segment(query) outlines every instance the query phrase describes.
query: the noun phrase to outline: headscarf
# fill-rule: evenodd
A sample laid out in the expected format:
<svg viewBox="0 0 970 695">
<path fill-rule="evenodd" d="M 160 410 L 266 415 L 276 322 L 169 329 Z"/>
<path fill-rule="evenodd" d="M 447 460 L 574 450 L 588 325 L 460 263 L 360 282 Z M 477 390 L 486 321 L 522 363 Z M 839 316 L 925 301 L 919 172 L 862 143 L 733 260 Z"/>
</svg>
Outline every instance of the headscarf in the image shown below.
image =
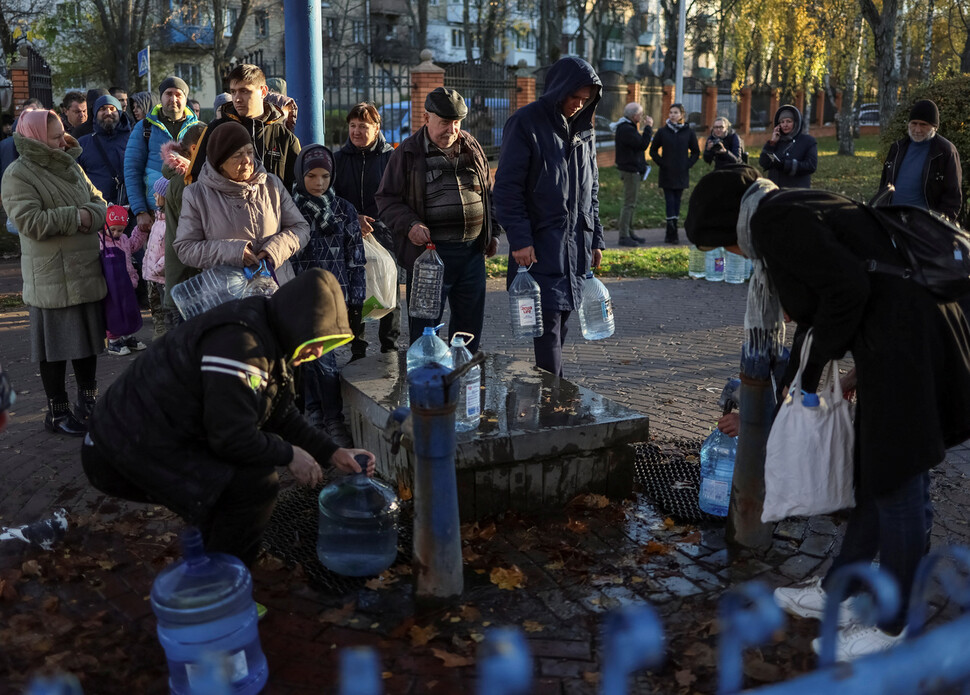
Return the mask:
<svg viewBox="0 0 970 695">
<path fill-rule="evenodd" d="M 25 137 L 47 144 L 47 125 L 49 116 L 58 117 L 55 112 L 47 110 L 34 110 L 28 112 L 22 113 L 17 124 L 17 133 Z"/>
<path fill-rule="evenodd" d="M 147 116 L 152 110 L 157 103 L 153 93 L 149 92 L 138 92 L 131 95 L 129 99 L 130 102 L 129 107 L 133 106 L 137 104 L 144 114 Z"/>
</svg>

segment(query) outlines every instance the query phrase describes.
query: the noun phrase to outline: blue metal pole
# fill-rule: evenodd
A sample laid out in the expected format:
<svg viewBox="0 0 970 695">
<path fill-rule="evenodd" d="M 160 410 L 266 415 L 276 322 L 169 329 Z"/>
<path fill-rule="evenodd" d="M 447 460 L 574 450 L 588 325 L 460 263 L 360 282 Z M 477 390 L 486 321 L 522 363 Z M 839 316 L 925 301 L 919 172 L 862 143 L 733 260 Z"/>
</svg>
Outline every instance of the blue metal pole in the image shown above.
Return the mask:
<svg viewBox="0 0 970 695">
<path fill-rule="evenodd" d="M 629 675 L 641 669 L 658 667 L 663 663 L 665 655 L 665 644 L 663 627 L 655 611 L 648 604 L 624 607 L 609 614 L 603 624 L 603 641 L 600 691 L 601 695 L 625 695 L 628 691 Z"/>
<path fill-rule="evenodd" d="M 478 661 L 478 676 L 477 695 L 525 695 L 531 692 L 533 668 L 528 645 L 521 631 L 516 628 L 497 628 L 488 631 L 479 650 Z"/>
<path fill-rule="evenodd" d="M 323 74 L 321 16 L 320 3 L 313 0 L 284 0 L 284 18 L 286 42 L 286 74 L 288 95 L 297 102 L 299 114 L 296 126 L 296 134 L 303 146 L 314 143 L 324 145 Z"/>
<path fill-rule="evenodd" d="M 340 654 L 340 695 L 379 695 L 383 694 L 383 688 L 379 657 L 374 649 L 369 647 L 354 647 L 342 650 Z"/>
</svg>

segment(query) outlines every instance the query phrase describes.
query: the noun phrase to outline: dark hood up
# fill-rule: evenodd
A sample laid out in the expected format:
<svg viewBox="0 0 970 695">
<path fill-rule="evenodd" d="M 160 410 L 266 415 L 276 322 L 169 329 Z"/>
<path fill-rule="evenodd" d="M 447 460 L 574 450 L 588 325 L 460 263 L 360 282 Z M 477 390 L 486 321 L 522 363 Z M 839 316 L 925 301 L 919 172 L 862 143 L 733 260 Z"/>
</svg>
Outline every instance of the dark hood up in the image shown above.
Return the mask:
<svg viewBox="0 0 970 695">
<path fill-rule="evenodd" d="M 782 136 L 793 138 L 801 134 L 804 125 L 802 115 L 798 109 L 792 105 L 781 105 L 775 113 L 774 118 L 774 125 L 776 128 L 779 124 L 781 114 L 786 110 L 791 110 L 795 115 L 795 124 L 790 134 Z"/>
<path fill-rule="evenodd" d="M 557 61 L 546 74 L 544 90 L 540 100 L 549 109 L 561 115 L 561 103 L 578 89 L 588 85 L 595 86 L 594 92 L 584 106 L 570 121 L 570 128 L 574 130 L 592 126 L 594 112 L 602 93 L 602 82 L 591 65 L 583 59 L 571 55 Z"/>
<path fill-rule="evenodd" d="M 328 350 L 345 343 L 353 338 L 341 287 L 335 277 L 329 272 L 319 269 L 312 269 L 299 274 L 296 278 L 282 285 L 269 299 L 269 311 L 276 335 L 287 360 L 291 361 L 301 347 L 308 343 L 322 341 L 326 342 Z"/>
<path fill-rule="evenodd" d="M 304 177 L 306 172 L 304 168 L 305 157 L 309 154 L 319 149 L 325 151 L 330 157 L 331 162 L 334 162 L 333 152 L 324 145 L 313 144 L 301 150 L 297 157 L 294 166 L 294 189 L 303 196 L 314 197 L 306 189 L 304 183 Z M 333 190 L 336 177 L 336 165 L 331 171 L 331 179 L 330 186 L 327 191 Z"/>
</svg>

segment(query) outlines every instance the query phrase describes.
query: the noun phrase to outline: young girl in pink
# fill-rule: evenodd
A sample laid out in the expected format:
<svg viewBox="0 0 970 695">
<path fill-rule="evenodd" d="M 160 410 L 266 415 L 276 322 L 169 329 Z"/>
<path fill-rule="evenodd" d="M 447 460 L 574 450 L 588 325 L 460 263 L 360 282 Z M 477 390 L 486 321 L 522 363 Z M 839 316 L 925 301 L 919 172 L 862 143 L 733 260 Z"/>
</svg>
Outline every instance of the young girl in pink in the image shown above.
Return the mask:
<svg viewBox="0 0 970 695">
<path fill-rule="evenodd" d="M 133 230 L 131 236 L 126 236 L 124 232 L 128 222 L 128 214 L 125 208 L 114 204 L 107 211 L 105 234 L 101 235 L 101 249 L 108 245 L 118 247 L 125 252 L 128 273 L 134 288 L 138 282 L 138 276 L 132 262 L 132 254 L 142 248 L 146 243 L 148 235 L 136 226 Z M 147 346 L 133 335 L 123 336 L 117 336 L 107 330 L 108 354 L 119 356 L 129 355 L 132 350 L 144 350 Z"/>
<path fill-rule="evenodd" d="M 164 212 L 165 200 L 169 180 L 163 176 L 156 180 L 153 188 L 157 211 L 155 221 L 151 227 L 142 266 L 142 276 L 148 284 L 148 295 L 153 324 L 153 341 L 159 339 L 166 331 L 165 311 L 163 305 L 165 290 L 165 244 L 166 220 Z"/>
</svg>

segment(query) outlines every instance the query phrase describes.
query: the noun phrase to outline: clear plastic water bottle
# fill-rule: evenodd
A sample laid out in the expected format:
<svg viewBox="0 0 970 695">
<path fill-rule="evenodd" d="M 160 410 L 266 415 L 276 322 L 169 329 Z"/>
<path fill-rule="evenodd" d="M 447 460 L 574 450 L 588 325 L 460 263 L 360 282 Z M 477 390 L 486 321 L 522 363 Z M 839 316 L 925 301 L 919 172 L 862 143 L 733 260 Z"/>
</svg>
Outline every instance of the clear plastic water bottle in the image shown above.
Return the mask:
<svg viewBox="0 0 970 695">
<path fill-rule="evenodd" d="M 461 379 L 458 400 L 456 408 L 456 431 L 462 432 L 477 429 L 481 418 L 481 369 L 478 365 L 468 371 Z M 453 367 L 457 369 L 471 360 L 472 354 L 466 346 L 464 336 L 469 334 L 456 333 L 452 338 L 451 351 Z"/>
<path fill-rule="evenodd" d="M 428 243 L 425 250 L 414 262 L 412 273 L 411 295 L 409 305 L 409 316 L 417 318 L 437 319 L 442 312 L 442 294 L 444 274 L 444 263 L 436 251 L 434 243 Z"/>
<path fill-rule="evenodd" d="M 526 267 L 519 266 L 515 277 L 509 288 L 510 315 L 513 334 L 515 338 L 525 339 L 541 337 L 543 333 L 541 298 L 539 285 L 529 273 Z"/>
<path fill-rule="evenodd" d="M 724 260 L 724 282 L 732 284 L 740 284 L 744 282 L 746 277 L 746 260 L 743 256 L 730 252 L 725 251 Z"/>
<path fill-rule="evenodd" d="M 406 358 L 407 372 L 426 364 L 436 362 L 450 369 L 453 368 L 452 356 L 447 343 L 436 334 L 444 326 L 440 325 L 436 327 L 425 327 L 422 336 L 412 344 L 407 351 Z"/>
<path fill-rule="evenodd" d="M 23 694 L 24 695 L 84 695 L 79 681 L 75 676 L 68 674 L 56 674 L 58 675 L 36 677 L 31 680 Z"/>
<path fill-rule="evenodd" d="M 252 597 L 252 580 L 249 571 L 239 559 L 226 554 L 205 552 L 201 534 L 196 528 L 188 528 L 182 535 L 183 559 L 162 570 L 154 581 L 151 592 L 151 605 L 158 621 L 158 636 L 166 654 L 169 668 L 169 685 L 172 695 L 188 695 L 196 690 L 194 680 L 204 677 L 203 655 L 219 654 L 234 695 L 254 695 L 262 690 L 268 679 L 267 663 L 261 648 L 257 626 L 257 609 Z"/>
<path fill-rule="evenodd" d="M 724 280 L 724 250 L 721 246 L 706 253 L 705 264 L 705 276 L 708 281 L 718 282 Z"/>
<path fill-rule="evenodd" d="M 693 245 L 690 245 L 689 250 L 688 274 L 690 278 L 695 279 L 705 278 L 706 269 L 706 254 Z"/>
<path fill-rule="evenodd" d="M 256 268 L 245 268 L 244 273 L 248 280 L 247 285 L 242 294 L 243 297 L 260 296 L 271 296 L 279 287 L 270 270 L 265 257 Z"/>
<path fill-rule="evenodd" d="M 582 299 L 579 314 L 581 330 L 584 338 L 588 340 L 597 340 L 609 337 L 614 334 L 615 327 L 612 304 L 608 290 L 600 280 L 594 277 L 592 270 L 587 272 L 583 286 Z"/>
<path fill-rule="evenodd" d="M 325 487 L 318 497 L 319 522 L 318 526 L 317 553 L 320 562 L 333 572 L 347 576 L 371 576 L 378 575 L 392 565 L 397 555 L 399 501 L 393 490 L 386 484 L 368 477 L 364 472 L 342 477 Z M 358 461 L 363 467 L 368 459 L 365 455 L 358 455 Z"/>
<path fill-rule="evenodd" d="M 176 285 L 171 289 L 173 300 L 185 320 L 189 319 L 224 303 L 243 296 L 248 282 L 243 268 L 231 266 L 215 266 L 205 270 L 183 282 Z"/>
<path fill-rule="evenodd" d="M 737 438 L 728 436 L 716 428 L 703 444 L 700 451 L 701 469 L 701 478 L 699 498 L 699 506 L 703 511 L 716 516 L 727 516 L 731 491 L 737 446 Z"/>
</svg>

